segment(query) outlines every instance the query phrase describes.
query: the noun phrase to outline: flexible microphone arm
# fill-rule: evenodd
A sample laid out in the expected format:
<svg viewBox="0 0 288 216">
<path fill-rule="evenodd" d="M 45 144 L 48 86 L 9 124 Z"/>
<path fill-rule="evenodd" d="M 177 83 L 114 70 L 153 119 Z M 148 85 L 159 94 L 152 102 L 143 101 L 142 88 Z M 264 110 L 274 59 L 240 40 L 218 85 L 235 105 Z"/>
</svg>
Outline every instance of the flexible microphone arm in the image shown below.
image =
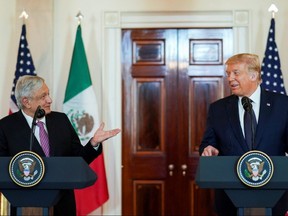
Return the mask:
<svg viewBox="0 0 288 216">
<path fill-rule="evenodd" d="M 39 118 L 41 118 L 45 116 L 45 110 L 41 108 L 41 106 L 39 105 L 36 110 L 34 114 L 34 115 L 31 127 L 30 140 L 30 151 L 32 151 L 32 147 L 34 142 L 34 135 L 36 123 L 36 120 Z"/>
<path fill-rule="evenodd" d="M 255 139 L 255 127 L 253 119 L 253 114 L 256 115 L 253 112 L 252 104 L 250 99 L 248 97 L 244 96 L 241 101 L 241 102 L 243 106 L 244 110 L 250 113 L 251 123 L 252 139 L 252 150 L 254 149 Z"/>
</svg>

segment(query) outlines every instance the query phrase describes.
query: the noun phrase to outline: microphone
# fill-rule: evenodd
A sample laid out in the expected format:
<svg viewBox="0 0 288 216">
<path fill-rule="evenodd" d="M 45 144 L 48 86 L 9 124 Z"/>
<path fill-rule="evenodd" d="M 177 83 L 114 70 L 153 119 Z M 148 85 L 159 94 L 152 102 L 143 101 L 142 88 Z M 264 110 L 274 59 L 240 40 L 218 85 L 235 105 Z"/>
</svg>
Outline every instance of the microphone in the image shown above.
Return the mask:
<svg viewBox="0 0 288 216">
<path fill-rule="evenodd" d="M 30 151 L 32 151 L 32 147 L 34 142 L 34 135 L 36 123 L 36 120 L 45 116 L 45 110 L 41 108 L 41 106 L 39 105 L 36 110 L 34 114 L 34 115 L 31 127 L 30 140 Z"/>
<path fill-rule="evenodd" d="M 255 117 L 255 114 L 254 114 L 251 101 L 248 97 L 244 96 L 241 101 L 243 107 L 245 111 L 250 113 L 251 124 L 252 140 L 252 147 L 251 145 L 252 150 L 254 149 L 255 141 L 255 125 L 256 127 L 255 123 L 257 123 L 253 121 Z"/>
<path fill-rule="evenodd" d="M 252 108 L 252 105 L 250 99 L 248 97 L 244 96 L 241 101 L 243 107 L 245 111 L 249 111 L 250 112 Z"/>
</svg>

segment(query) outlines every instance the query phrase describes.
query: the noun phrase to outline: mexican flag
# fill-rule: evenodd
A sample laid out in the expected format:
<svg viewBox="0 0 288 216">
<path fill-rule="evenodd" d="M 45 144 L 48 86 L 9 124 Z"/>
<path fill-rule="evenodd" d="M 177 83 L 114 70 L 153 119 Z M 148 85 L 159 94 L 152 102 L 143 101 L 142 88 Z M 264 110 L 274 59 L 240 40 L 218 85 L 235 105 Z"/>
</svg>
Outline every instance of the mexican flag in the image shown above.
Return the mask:
<svg viewBox="0 0 288 216">
<path fill-rule="evenodd" d="M 78 135 L 81 141 L 82 145 L 85 145 L 94 134 L 100 124 L 98 114 L 98 107 L 96 97 L 93 88 L 85 52 L 84 45 L 82 39 L 81 26 L 79 23 L 77 30 L 72 59 L 68 81 L 66 88 L 63 110 L 67 115 Z M 98 178 L 94 185 L 88 187 L 83 189 L 79 189 L 75 190 L 77 215 L 87 215 L 105 203 L 109 199 L 104 162 L 104 157 L 102 152 L 89 166 L 97 173 Z"/>
</svg>

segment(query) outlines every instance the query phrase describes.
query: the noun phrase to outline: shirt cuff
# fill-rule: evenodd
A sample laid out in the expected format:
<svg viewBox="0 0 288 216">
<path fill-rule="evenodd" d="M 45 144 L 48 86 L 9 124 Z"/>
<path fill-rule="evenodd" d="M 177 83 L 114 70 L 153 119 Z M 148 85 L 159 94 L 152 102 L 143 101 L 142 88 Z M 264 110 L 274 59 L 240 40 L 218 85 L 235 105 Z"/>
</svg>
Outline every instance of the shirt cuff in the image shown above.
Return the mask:
<svg viewBox="0 0 288 216">
<path fill-rule="evenodd" d="M 96 151 L 99 149 L 100 143 L 97 144 L 97 145 L 93 147 Z"/>
</svg>

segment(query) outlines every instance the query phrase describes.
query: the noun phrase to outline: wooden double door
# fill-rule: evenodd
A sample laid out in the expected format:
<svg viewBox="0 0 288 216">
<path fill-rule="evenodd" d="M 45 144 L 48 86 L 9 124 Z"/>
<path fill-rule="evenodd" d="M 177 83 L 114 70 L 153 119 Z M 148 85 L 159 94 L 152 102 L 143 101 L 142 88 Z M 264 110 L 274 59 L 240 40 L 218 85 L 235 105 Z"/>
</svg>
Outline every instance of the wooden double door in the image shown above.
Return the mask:
<svg viewBox="0 0 288 216">
<path fill-rule="evenodd" d="M 210 103 L 229 94 L 229 90 L 225 77 L 225 60 L 232 55 L 233 47 L 233 41 L 232 28 L 198 28 L 196 29 L 122 29 L 122 123 L 122 164 L 122 211 L 123 215 L 213 215 L 213 190 L 206 190 L 198 188 L 195 182 L 195 177 L 199 156 L 198 151 L 205 128 L 207 114 Z"/>
</svg>

